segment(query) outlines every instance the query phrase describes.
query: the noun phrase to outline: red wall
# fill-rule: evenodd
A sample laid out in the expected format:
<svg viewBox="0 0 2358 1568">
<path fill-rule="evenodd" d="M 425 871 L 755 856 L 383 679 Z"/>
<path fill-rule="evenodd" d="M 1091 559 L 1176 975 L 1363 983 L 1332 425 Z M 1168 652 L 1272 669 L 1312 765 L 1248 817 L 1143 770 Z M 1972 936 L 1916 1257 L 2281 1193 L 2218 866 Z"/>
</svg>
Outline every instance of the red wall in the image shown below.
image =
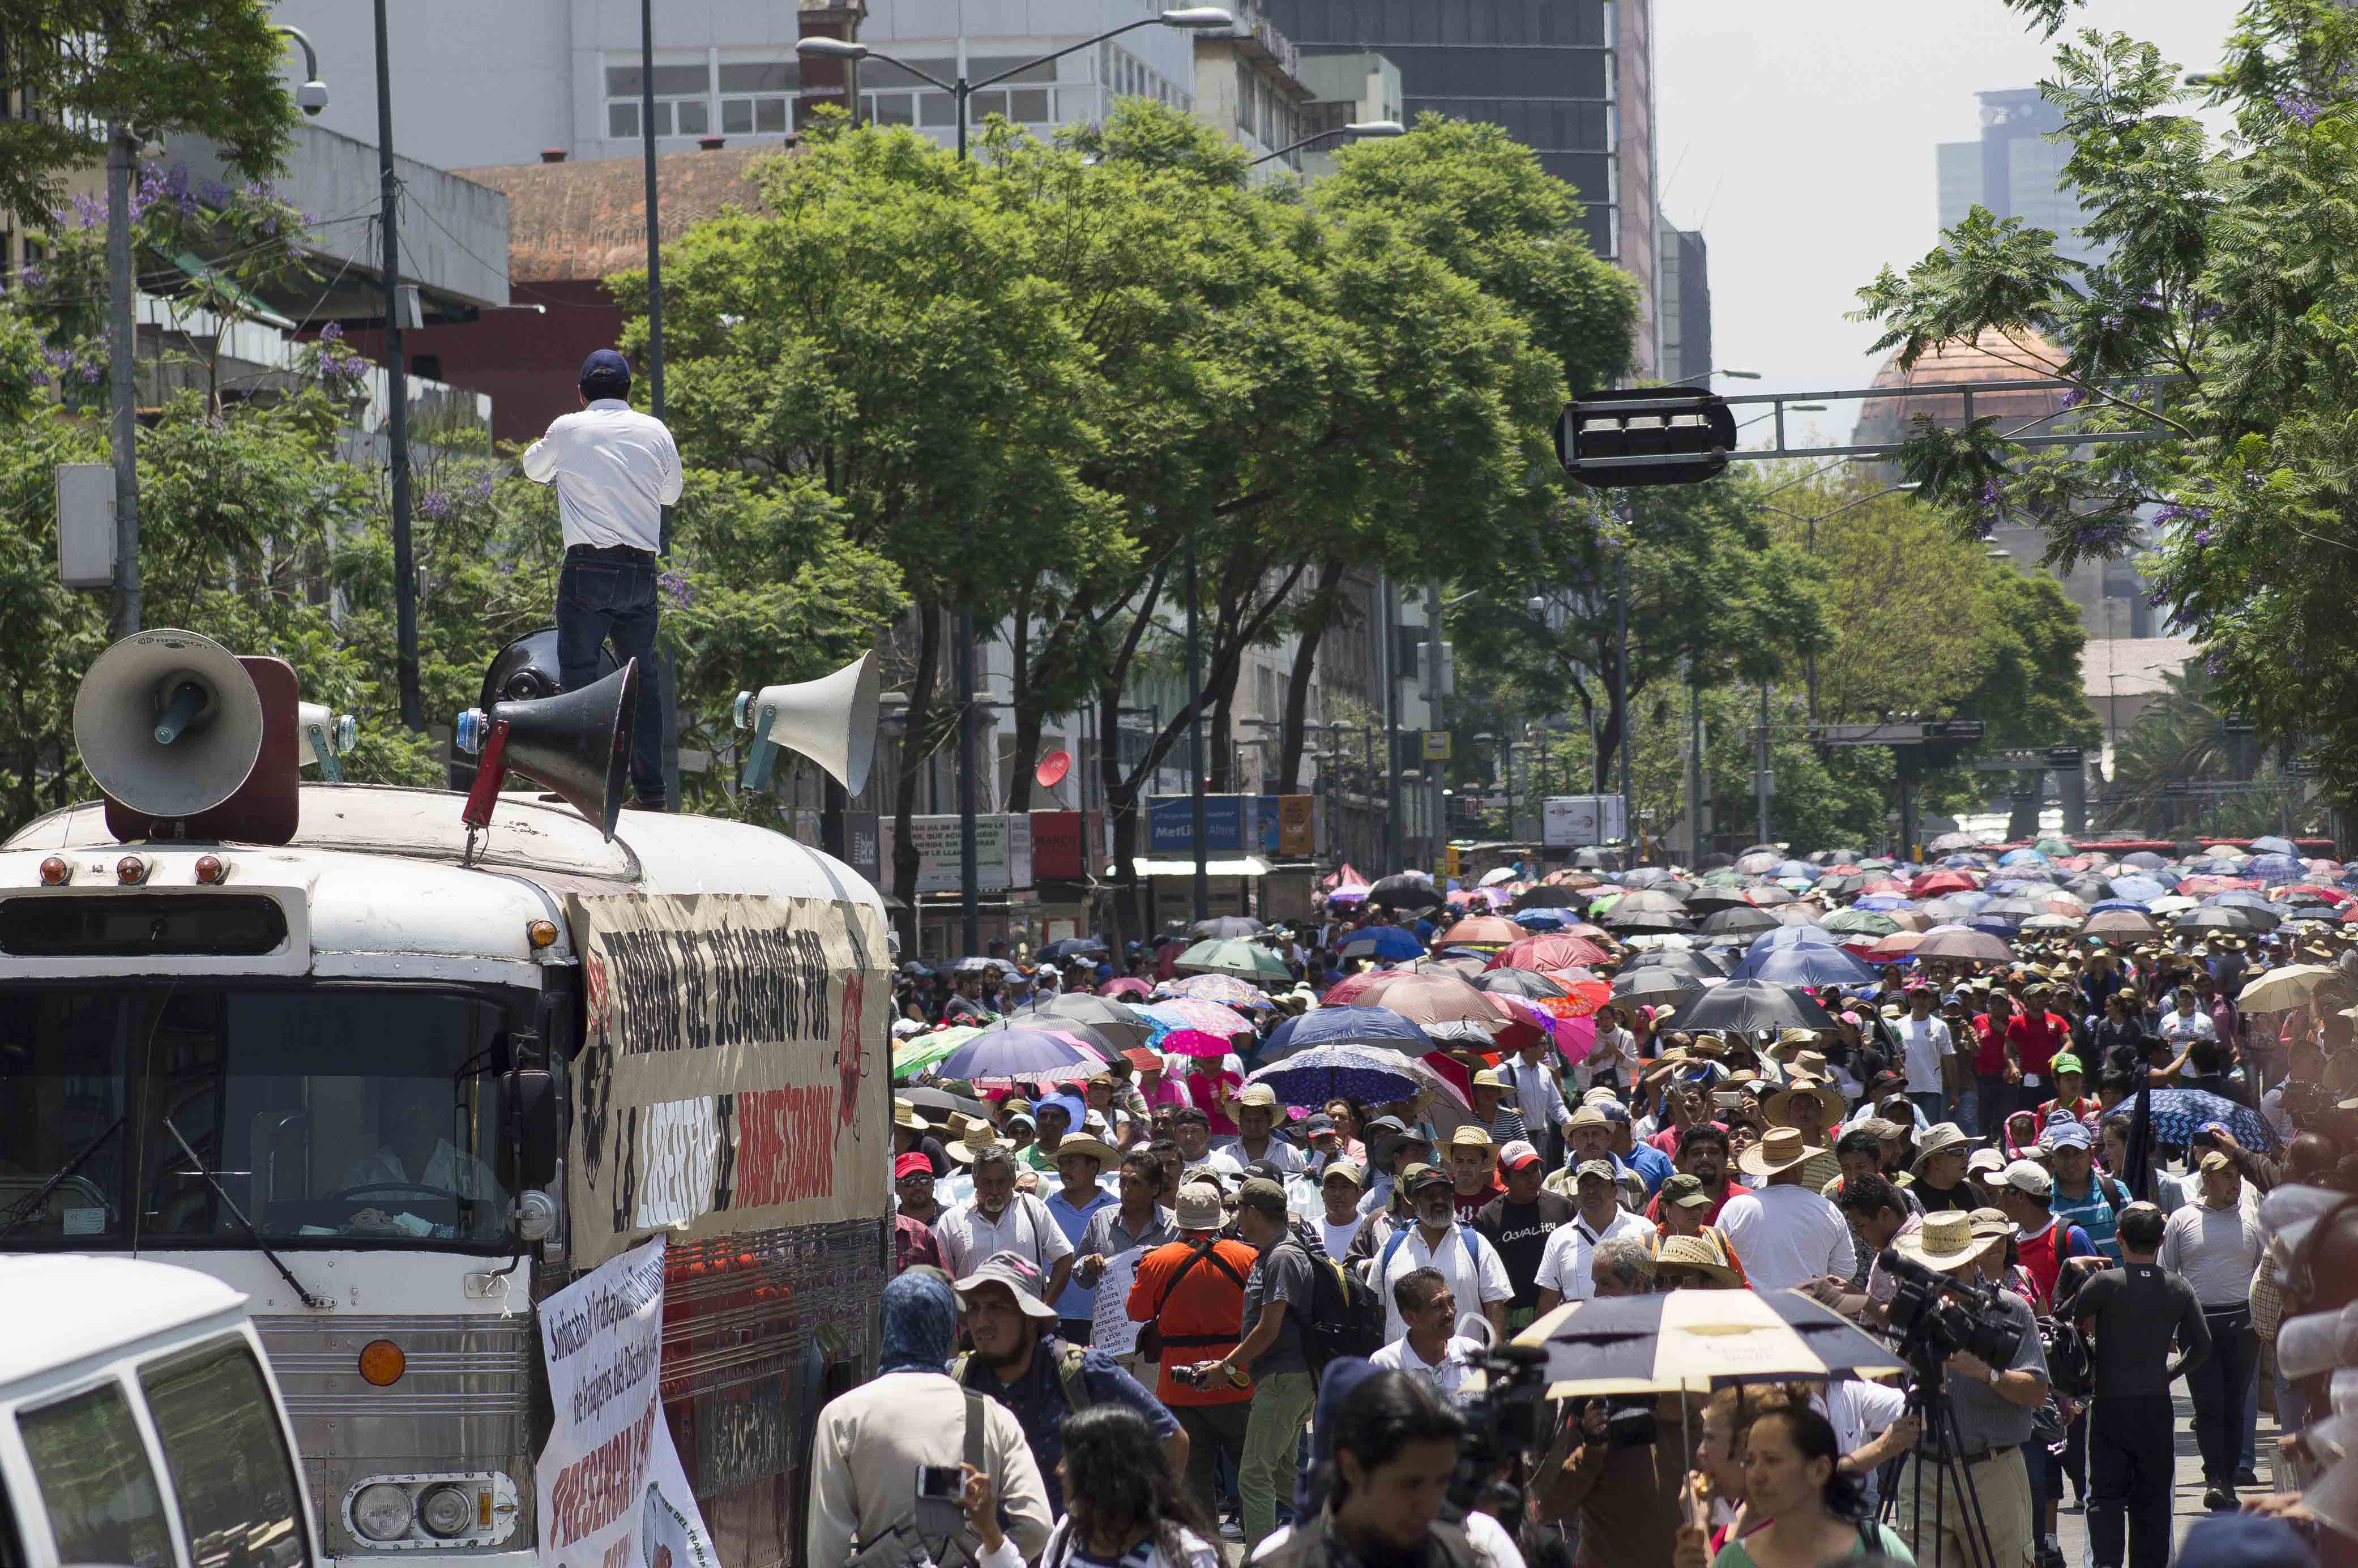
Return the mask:
<svg viewBox="0 0 2358 1568">
<path fill-rule="evenodd" d="M 580 365 L 592 351 L 617 346 L 623 317 L 600 280 L 516 284 L 511 296 L 522 303 L 505 309 L 487 309 L 475 321 L 432 325 L 405 333 L 404 345 L 415 371 L 419 356 L 438 356 L 442 382 L 492 396 L 493 436 L 502 443 L 537 439 L 555 417 L 579 406 L 577 385 Z M 350 347 L 373 361 L 382 361 L 381 332 L 357 330 L 347 336 Z"/>
</svg>

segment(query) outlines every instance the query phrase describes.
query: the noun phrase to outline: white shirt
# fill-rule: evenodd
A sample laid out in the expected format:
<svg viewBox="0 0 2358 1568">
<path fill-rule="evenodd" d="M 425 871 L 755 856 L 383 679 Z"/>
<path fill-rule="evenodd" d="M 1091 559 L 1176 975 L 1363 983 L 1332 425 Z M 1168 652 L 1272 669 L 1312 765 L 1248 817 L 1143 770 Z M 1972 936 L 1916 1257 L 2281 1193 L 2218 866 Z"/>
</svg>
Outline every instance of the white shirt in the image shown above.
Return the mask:
<svg viewBox="0 0 2358 1568">
<path fill-rule="evenodd" d="M 1466 1515 L 1462 1524 L 1480 1568 L 1527 1568 L 1526 1560 L 1505 1528 L 1491 1514 L 1476 1511 Z M 1291 1536 L 1292 1524 L 1281 1524 L 1253 1552 L 1250 1562 L 1260 1563 L 1272 1559 Z"/>
<path fill-rule="evenodd" d="M 1442 1361 L 1438 1365 L 1425 1363 L 1404 1336 L 1375 1351 L 1368 1360 L 1376 1368 L 1402 1370 L 1427 1382 L 1436 1391 L 1454 1403 L 1464 1382 L 1487 1352 L 1480 1342 L 1466 1336 L 1452 1336 L 1446 1343 Z"/>
<path fill-rule="evenodd" d="M 999 1250 L 1012 1251 L 1035 1262 L 1044 1278 L 1059 1259 L 1071 1255 L 1075 1247 L 1040 1197 L 1019 1192 L 1012 1195 L 995 1221 L 984 1214 L 972 1198 L 956 1205 L 936 1222 L 935 1229 L 943 1255 L 944 1266 L 953 1279 L 961 1278 Z"/>
<path fill-rule="evenodd" d="M 1720 1211 L 1717 1224 L 1735 1249 L 1752 1288 L 1762 1292 L 1796 1287 L 1829 1274 L 1848 1280 L 1855 1268 L 1855 1253 L 1848 1222 L 1831 1202 L 1801 1184 L 1784 1184 L 1733 1195 Z"/>
<path fill-rule="evenodd" d="M 1585 1218 L 1578 1217 L 1558 1227 L 1548 1238 L 1534 1281 L 1539 1287 L 1555 1290 L 1567 1301 L 1590 1299 L 1594 1294 L 1593 1260 L 1596 1245 L 1628 1236 L 1651 1237 L 1656 1227 L 1642 1216 L 1617 1208 L 1614 1217 L 1600 1233 L 1592 1231 Z"/>
<path fill-rule="evenodd" d="M 1527 1130 L 1536 1132 L 1552 1123 L 1561 1128 L 1569 1121 L 1571 1114 L 1564 1102 L 1562 1092 L 1546 1063 L 1529 1064 L 1517 1057 L 1499 1070 L 1510 1075 L 1509 1080 L 1516 1092 Z"/>
<path fill-rule="evenodd" d="M 1386 1308 L 1385 1343 L 1403 1338 L 1407 1331 L 1394 1298 L 1393 1287 L 1401 1278 L 1419 1268 L 1434 1267 L 1445 1277 L 1461 1312 L 1478 1312 L 1488 1303 L 1510 1301 L 1514 1289 L 1496 1247 L 1476 1236 L 1470 1226 L 1455 1226 L 1435 1249 L 1427 1246 L 1422 1227 L 1412 1222 L 1398 1236 L 1398 1246 L 1389 1238 L 1377 1254 L 1379 1264 L 1387 1249 L 1391 1259 L 1375 1285 Z M 1469 1256 L 1467 1247 L 1470 1239 L 1476 1256 Z"/>
<path fill-rule="evenodd" d="M 2191 1015 L 2179 1013 L 2174 1011 L 2164 1015 L 2159 1022 L 2159 1033 L 2166 1042 L 2174 1045 L 2183 1045 L 2196 1040 L 2214 1040 L 2216 1035 L 2215 1024 L 2209 1013 L 2199 1007 Z"/>
<path fill-rule="evenodd" d="M 1199 1167 L 1208 1167 L 1228 1177 L 1242 1177 L 1243 1166 L 1238 1158 L 1230 1152 L 1230 1140 L 1210 1144 L 1202 1159 L 1184 1160 L 1184 1168 L 1191 1170 Z"/>
<path fill-rule="evenodd" d="M 601 398 L 554 420 L 545 436 L 525 450 L 521 464 L 525 476 L 539 483 L 556 482 L 565 546 L 628 546 L 653 552 L 661 548 L 661 507 L 677 503 L 683 492 L 683 473 L 677 449 L 665 424 L 615 398 Z"/>
<path fill-rule="evenodd" d="M 1303 1154 L 1298 1147 L 1272 1135 L 1267 1141 L 1265 1154 L 1257 1157 L 1266 1160 L 1289 1175 L 1304 1170 Z M 1247 1152 L 1242 1138 L 1221 1140 L 1213 1148 L 1231 1159 L 1239 1172 L 1256 1157 Z"/>
<path fill-rule="evenodd" d="M 390 1145 L 353 1162 L 346 1168 L 341 1184 L 347 1188 L 368 1185 L 424 1186 L 471 1200 L 494 1201 L 505 1195 L 483 1161 L 457 1150 L 447 1139 L 438 1139 L 421 1173 L 410 1173 Z M 388 1193 L 377 1195 L 395 1200 L 399 1195 Z"/>
<path fill-rule="evenodd" d="M 1343 1261 L 1364 1217 L 1355 1214 L 1353 1217 L 1341 1225 L 1333 1224 L 1325 1219 L 1322 1202 L 1316 1222 L 1329 1259 L 1338 1262 Z"/>
<path fill-rule="evenodd" d="M 1901 1044 L 1904 1058 L 1908 1093 L 1939 1093 L 1944 1089 L 1942 1058 L 1955 1055 L 1954 1043 L 1944 1020 L 1930 1016 L 1920 1021 L 1910 1017 L 1900 1020 L 1893 1028 Z"/>
<path fill-rule="evenodd" d="M 1812 1402 L 1818 1405 L 1834 1429 L 1839 1453 L 1846 1455 L 1862 1447 L 1893 1425 L 1906 1412 L 1906 1394 L 1903 1390 L 1857 1379 L 1848 1379 L 1832 1383 L 1823 1394 L 1813 1396 Z M 1877 1498 L 1877 1474 L 1871 1470 L 1861 1476 L 1870 1499 Z"/>
<path fill-rule="evenodd" d="M 1632 1081 L 1639 1063 L 1636 1035 L 1628 1029 L 1617 1029 L 1609 1034 L 1601 1031 L 1596 1033 L 1591 1052 L 1576 1068 L 1584 1089 L 1595 1087 L 1600 1076 L 1618 1079 L 1625 1084 Z"/>
<path fill-rule="evenodd" d="M 2200 1303 L 2208 1310 L 2246 1305 L 2252 1280 L 2265 1253 L 2268 1238 L 2258 1218 L 2256 1192 L 2248 1182 L 2242 1186 L 2237 1203 L 2224 1209 L 2212 1209 L 2201 1196 L 2198 1183 L 2195 1201 L 2168 1215 L 2158 1260 L 2162 1268 L 2182 1274 Z"/>
</svg>

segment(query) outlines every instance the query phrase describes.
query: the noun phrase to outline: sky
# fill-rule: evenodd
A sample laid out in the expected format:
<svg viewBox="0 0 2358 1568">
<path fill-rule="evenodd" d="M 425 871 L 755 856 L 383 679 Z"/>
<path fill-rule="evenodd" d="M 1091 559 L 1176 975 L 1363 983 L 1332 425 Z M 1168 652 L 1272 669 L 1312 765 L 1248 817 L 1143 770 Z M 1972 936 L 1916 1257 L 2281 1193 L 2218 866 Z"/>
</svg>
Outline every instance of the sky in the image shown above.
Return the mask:
<svg viewBox="0 0 2358 1568">
<path fill-rule="evenodd" d="M 1877 329 L 1844 319 L 1855 293 L 1887 264 L 1902 271 L 1937 244 L 1935 145 L 1978 138 L 1977 92 L 2035 86 L 2052 72 L 2053 48 L 1996 0 L 1656 0 L 1660 198 L 1665 219 L 1682 229 L 1702 229 L 1708 245 L 1715 364 L 1762 372 L 1759 382 L 1714 381 L 1722 394 L 1855 388 L 1870 384 L 1881 358 L 1866 352 Z M 2090 27 L 2150 40 L 2185 71 L 2208 69 L 2232 26 L 2237 0 L 2091 0 L 2056 40 Z M 1835 436 L 1845 435 L 1854 416 L 1839 403 L 1822 416 Z"/>
</svg>

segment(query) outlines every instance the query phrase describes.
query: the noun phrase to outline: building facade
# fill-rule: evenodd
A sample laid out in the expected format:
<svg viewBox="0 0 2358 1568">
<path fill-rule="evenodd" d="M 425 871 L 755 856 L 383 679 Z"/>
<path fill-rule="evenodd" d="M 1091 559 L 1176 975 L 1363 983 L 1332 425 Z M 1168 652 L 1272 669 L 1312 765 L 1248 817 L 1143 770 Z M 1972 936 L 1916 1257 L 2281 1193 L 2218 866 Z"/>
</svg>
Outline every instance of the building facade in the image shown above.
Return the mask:
<svg viewBox="0 0 2358 1568">
<path fill-rule="evenodd" d="M 1707 246 L 1701 232 L 1678 230 L 1666 222 L 1661 225 L 1658 312 L 1661 332 L 1660 378 L 1667 384 L 1707 386 L 1714 365 Z"/>
<path fill-rule="evenodd" d="M 1379 51 L 1400 70 L 1406 122 L 1426 112 L 1498 125 L 1536 152 L 1547 171 L 1574 186 L 1586 207 L 1583 224 L 1594 248 L 1639 280 L 1642 312 L 1636 351 L 1640 377 L 1660 374 L 1651 0 L 1265 0 L 1270 16 L 1306 56 Z"/>
<path fill-rule="evenodd" d="M 2062 112 L 2034 88 L 1977 93 L 1982 135 L 1975 141 L 1942 144 L 1936 147 L 1939 222 L 1944 232 L 1963 222 L 1975 204 L 2000 219 L 2014 218 L 2056 233 L 2058 252 L 2071 259 L 2093 264 L 2106 254 L 2079 232 L 2083 217 L 2074 193 L 2063 183 L 2061 169 L 2073 149 L 2061 136 Z"/>
</svg>

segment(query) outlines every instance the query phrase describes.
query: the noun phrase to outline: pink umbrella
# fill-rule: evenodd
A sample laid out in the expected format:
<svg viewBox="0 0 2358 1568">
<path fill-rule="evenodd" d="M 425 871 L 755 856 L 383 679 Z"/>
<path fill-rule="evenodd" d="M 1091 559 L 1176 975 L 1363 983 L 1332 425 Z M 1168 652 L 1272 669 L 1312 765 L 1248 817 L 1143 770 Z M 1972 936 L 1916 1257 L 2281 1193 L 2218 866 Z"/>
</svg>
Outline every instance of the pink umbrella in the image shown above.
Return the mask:
<svg viewBox="0 0 2358 1568">
<path fill-rule="evenodd" d="M 1156 1044 L 1166 1052 L 1199 1058 L 1219 1060 L 1231 1053 L 1230 1042 L 1199 1030 L 1182 1028 L 1172 1031 Z"/>
<path fill-rule="evenodd" d="M 1179 1030 L 1195 1030 L 1227 1038 L 1254 1033 L 1254 1024 L 1235 1011 L 1218 1003 L 1190 998 L 1174 998 L 1147 1004 L 1139 1010 L 1144 1016 Z"/>
<path fill-rule="evenodd" d="M 1559 1051 L 1569 1065 L 1579 1065 L 1595 1047 L 1596 1026 L 1595 1018 L 1592 1016 L 1553 1019 L 1553 1033 Z"/>
<path fill-rule="evenodd" d="M 1165 998 L 1184 998 L 1210 1001 L 1234 1009 L 1269 1008 L 1274 1005 L 1264 992 L 1234 976 L 1222 974 L 1202 974 L 1168 983 L 1162 989 Z"/>
<path fill-rule="evenodd" d="M 1143 999 L 1150 996 L 1152 989 L 1147 980 L 1135 977 L 1121 977 L 1108 982 L 1098 989 L 1098 994 L 1106 997 L 1120 999 L 1133 998 Z"/>
</svg>

